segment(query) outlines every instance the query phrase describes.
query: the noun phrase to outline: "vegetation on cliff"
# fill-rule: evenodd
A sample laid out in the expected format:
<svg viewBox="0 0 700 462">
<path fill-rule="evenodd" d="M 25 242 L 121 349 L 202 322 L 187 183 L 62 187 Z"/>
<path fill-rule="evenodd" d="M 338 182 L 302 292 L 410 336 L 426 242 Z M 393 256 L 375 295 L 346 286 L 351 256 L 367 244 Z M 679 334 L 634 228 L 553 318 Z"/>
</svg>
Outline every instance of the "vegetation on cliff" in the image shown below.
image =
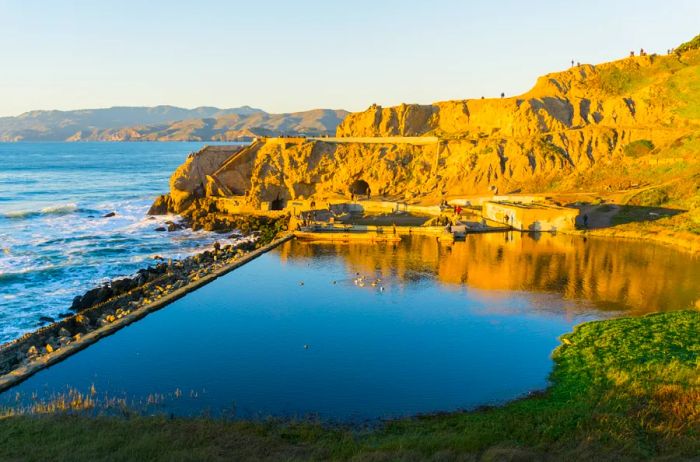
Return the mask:
<svg viewBox="0 0 700 462">
<path fill-rule="evenodd" d="M 88 418 L 80 415 L 60 415 L 11 417 L 0 420 L 0 457 L 11 460 L 135 460 L 392 460 L 634 460 L 656 458 L 691 461 L 700 451 L 700 339 L 700 314 L 696 310 L 667 313 L 586 323 L 561 338 L 563 343 L 553 353 L 555 364 L 548 390 L 500 407 L 386 422 L 377 428 L 331 427 L 312 422 L 239 422 L 205 419 L 175 419 L 137 416 Z"/>
</svg>

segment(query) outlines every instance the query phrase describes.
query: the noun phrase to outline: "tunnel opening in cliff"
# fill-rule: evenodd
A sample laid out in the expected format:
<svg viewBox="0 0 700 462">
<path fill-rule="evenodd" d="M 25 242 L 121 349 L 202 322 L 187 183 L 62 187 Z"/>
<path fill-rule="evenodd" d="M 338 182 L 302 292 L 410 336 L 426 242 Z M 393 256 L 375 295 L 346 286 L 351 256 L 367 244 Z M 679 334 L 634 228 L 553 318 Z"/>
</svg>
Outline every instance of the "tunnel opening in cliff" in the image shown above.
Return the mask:
<svg viewBox="0 0 700 462">
<path fill-rule="evenodd" d="M 280 210 L 284 210 L 285 206 L 285 201 L 282 197 L 281 199 L 279 196 L 277 198 L 270 202 L 270 210 L 274 210 L 278 211 Z"/>
<path fill-rule="evenodd" d="M 351 183 L 349 187 L 349 192 L 356 196 L 365 196 L 369 194 L 370 188 L 368 183 L 362 179 L 358 179 Z"/>
</svg>

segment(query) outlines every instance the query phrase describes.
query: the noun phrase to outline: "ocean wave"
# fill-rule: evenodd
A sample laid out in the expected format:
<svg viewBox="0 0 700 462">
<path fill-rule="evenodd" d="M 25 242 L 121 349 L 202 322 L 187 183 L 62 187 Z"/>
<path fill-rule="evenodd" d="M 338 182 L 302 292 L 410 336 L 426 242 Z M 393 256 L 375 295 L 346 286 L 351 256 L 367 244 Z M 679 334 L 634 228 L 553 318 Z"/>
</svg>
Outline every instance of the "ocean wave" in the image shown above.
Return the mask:
<svg viewBox="0 0 700 462">
<path fill-rule="evenodd" d="M 81 209 L 74 203 L 67 203 L 69 204 L 64 204 L 46 207 L 36 210 L 22 210 L 0 213 L 0 217 L 11 219 L 24 219 L 48 215 L 64 215 L 82 212 L 94 212 L 85 209 Z"/>
</svg>

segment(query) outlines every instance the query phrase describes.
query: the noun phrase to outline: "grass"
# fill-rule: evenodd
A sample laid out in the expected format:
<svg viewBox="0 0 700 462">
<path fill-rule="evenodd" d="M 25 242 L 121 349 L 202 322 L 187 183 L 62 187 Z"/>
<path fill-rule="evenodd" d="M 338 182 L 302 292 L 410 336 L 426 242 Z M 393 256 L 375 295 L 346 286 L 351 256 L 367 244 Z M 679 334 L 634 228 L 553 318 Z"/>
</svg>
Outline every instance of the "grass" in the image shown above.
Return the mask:
<svg viewBox="0 0 700 462">
<path fill-rule="evenodd" d="M 640 70 L 632 66 L 622 69 L 616 66 L 614 67 L 604 67 L 599 71 L 600 87 L 605 93 L 612 95 L 619 95 L 628 94 L 643 86 L 649 82 L 648 77 Z"/>
<path fill-rule="evenodd" d="M 692 50 L 700 48 L 700 35 L 697 35 L 691 40 L 680 45 L 675 49 L 676 53 L 681 53 Z"/>
<path fill-rule="evenodd" d="M 624 154 L 629 157 L 634 158 L 638 158 L 649 154 L 654 148 L 654 144 L 649 140 L 642 139 L 630 143 L 625 146 L 623 150 Z"/>
<path fill-rule="evenodd" d="M 79 415 L 59 415 L 10 417 L 0 421 L 0 459 L 36 461 L 127 460 L 369 460 L 634 460 L 656 458 L 671 460 L 692 460 L 700 450 L 700 312 L 688 310 L 631 318 L 624 318 L 586 323 L 562 337 L 562 344 L 553 353 L 555 364 L 549 390 L 500 407 L 393 421 L 374 429 L 330 427 L 310 422 L 236 422 L 207 419 L 170 419 L 163 417 L 105 417 L 91 418 Z"/>
</svg>

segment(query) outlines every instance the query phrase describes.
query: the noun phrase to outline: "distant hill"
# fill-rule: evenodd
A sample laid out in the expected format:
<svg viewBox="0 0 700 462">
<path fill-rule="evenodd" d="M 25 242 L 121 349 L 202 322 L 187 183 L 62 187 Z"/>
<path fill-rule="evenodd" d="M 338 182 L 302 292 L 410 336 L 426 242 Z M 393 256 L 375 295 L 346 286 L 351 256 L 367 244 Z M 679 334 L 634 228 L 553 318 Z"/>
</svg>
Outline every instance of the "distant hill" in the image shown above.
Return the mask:
<svg viewBox="0 0 700 462">
<path fill-rule="evenodd" d="M 31 111 L 15 117 L 0 117 L 0 141 L 216 141 L 223 141 L 284 134 L 295 135 L 322 135 L 334 133 L 337 126 L 348 113 L 342 110 L 317 109 L 303 112 L 283 114 L 270 114 L 260 109 L 244 106 L 237 108 L 222 109 L 214 107 L 202 107 L 188 109 L 171 106 L 150 107 L 119 107 L 66 111 Z"/>
</svg>

